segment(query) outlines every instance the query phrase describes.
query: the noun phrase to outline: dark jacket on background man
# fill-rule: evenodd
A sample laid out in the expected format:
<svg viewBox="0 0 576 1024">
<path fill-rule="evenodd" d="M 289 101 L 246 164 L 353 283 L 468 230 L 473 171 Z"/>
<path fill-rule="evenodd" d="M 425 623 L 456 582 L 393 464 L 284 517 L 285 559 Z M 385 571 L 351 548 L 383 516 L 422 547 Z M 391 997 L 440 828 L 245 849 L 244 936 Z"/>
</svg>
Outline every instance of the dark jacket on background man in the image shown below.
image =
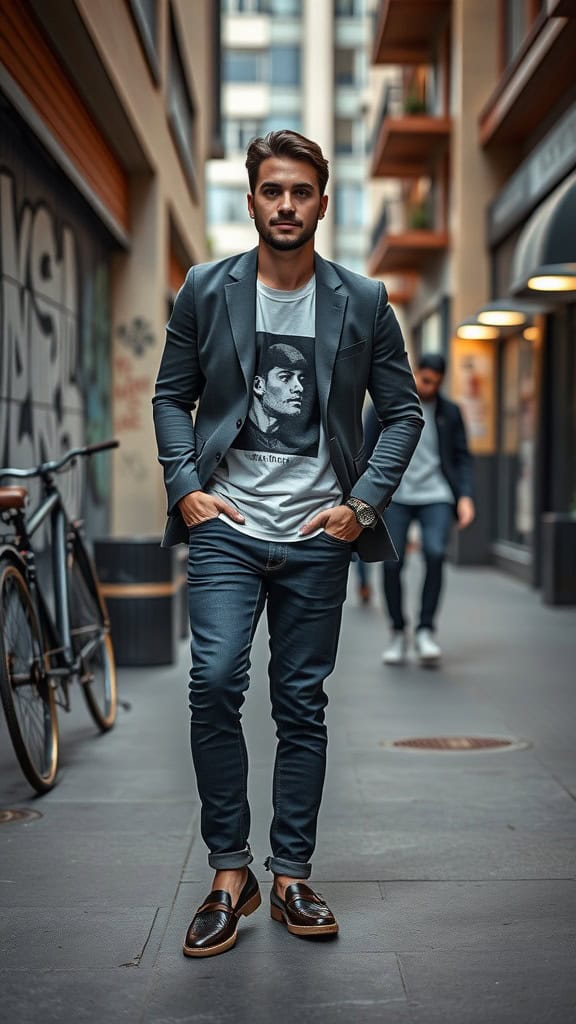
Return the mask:
<svg viewBox="0 0 576 1024">
<path fill-rule="evenodd" d="M 457 404 L 438 394 L 436 401 L 435 419 L 438 435 L 440 461 L 442 472 L 452 491 L 455 505 L 462 496 L 473 498 L 473 459 L 469 451 L 461 412 Z M 382 428 L 374 407 L 370 406 L 366 414 L 364 424 L 366 449 L 370 454 Z"/>
</svg>

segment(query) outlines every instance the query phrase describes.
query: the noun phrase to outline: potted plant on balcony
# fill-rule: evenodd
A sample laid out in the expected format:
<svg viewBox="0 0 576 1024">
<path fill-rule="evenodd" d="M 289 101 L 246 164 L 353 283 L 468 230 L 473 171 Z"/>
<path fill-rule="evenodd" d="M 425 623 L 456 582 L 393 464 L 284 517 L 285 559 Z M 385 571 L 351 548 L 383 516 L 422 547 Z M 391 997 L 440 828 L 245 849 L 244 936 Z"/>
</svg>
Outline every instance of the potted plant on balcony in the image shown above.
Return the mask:
<svg viewBox="0 0 576 1024">
<path fill-rule="evenodd" d="M 404 112 L 409 115 L 427 114 L 426 102 L 417 92 L 409 92 L 405 98 L 404 103 Z"/>
<path fill-rule="evenodd" d="M 432 220 L 429 209 L 423 204 L 418 204 L 409 209 L 407 219 L 409 228 L 413 230 L 430 230 L 432 225 Z"/>
</svg>

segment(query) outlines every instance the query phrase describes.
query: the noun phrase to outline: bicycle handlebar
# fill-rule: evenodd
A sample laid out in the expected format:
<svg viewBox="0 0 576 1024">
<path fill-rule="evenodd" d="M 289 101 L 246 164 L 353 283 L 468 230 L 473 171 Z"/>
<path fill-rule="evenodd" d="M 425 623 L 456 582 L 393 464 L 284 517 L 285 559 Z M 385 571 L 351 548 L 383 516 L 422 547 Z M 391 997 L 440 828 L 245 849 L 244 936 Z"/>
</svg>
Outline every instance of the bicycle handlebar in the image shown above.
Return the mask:
<svg viewBox="0 0 576 1024">
<path fill-rule="evenodd" d="M 49 461 L 38 466 L 26 469 L 10 468 L 0 468 L 0 479 L 7 476 L 18 478 L 28 478 L 36 476 L 44 476 L 48 474 L 57 472 L 64 467 L 67 463 L 80 456 L 84 456 L 88 457 L 98 452 L 119 447 L 120 442 L 116 439 L 71 449 L 58 460 Z"/>
</svg>

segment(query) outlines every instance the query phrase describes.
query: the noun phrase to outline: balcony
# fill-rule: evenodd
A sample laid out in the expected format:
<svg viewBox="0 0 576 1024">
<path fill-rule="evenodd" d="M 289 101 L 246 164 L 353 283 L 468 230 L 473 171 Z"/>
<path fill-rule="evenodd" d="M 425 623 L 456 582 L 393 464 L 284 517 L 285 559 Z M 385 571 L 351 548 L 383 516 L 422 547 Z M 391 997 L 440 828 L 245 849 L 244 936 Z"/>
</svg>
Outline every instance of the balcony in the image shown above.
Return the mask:
<svg viewBox="0 0 576 1024">
<path fill-rule="evenodd" d="M 381 110 L 376 122 L 374 137 L 371 177 L 395 177 L 400 178 L 419 177 L 425 174 L 448 147 L 451 131 L 451 119 L 443 115 L 437 115 L 429 111 L 425 102 L 409 95 L 399 102 L 392 86 L 386 86 Z"/>
<path fill-rule="evenodd" d="M 436 228 L 430 208 L 428 204 L 406 206 L 386 201 L 372 232 L 371 245 L 371 255 L 368 267 L 368 275 L 375 276 L 386 272 L 402 275 L 421 274 L 431 258 L 445 251 L 450 243 L 447 231 Z"/>
<path fill-rule="evenodd" d="M 576 14 L 576 3 L 572 0 L 562 3 L 551 1 L 555 16 L 542 12 L 535 21 L 521 49 L 503 75 L 479 117 L 480 141 L 483 146 L 519 145 L 542 125 L 549 113 L 574 87 L 574 56 L 576 52 L 576 17 L 556 17 L 560 10 Z"/>
<path fill-rule="evenodd" d="M 375 32 L 375 40 L 372 58 L 374 64 L 399 64 L 403 65 L 427 63 L 435 47 L 435 42 L 448 17 L 451 4 L 449 0 L 381 0 Z"/>
</svg>

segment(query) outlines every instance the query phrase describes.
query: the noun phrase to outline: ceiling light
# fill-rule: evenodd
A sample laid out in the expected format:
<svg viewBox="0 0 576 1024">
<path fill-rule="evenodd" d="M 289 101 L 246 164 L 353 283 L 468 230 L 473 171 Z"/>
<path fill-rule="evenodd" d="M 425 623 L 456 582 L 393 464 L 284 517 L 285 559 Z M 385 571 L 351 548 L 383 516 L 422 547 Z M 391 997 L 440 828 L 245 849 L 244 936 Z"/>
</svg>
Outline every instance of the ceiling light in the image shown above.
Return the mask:
<svg viewBox="0 0 576 1024">
<path fill-rule="evenodd" d="M 530 277 L 527 282 L 527 287 L 532 291 L 555 292 L 563 292 L 576 291 L 576 264 L 553 264 L 538 267 Z"/>
<path fill-rule="evenodd" d="M 483 324 L 474 319 L 462 322 L 456 329 L 456 336 L 461 339 L 466 340 L 496 340 L 499 336 L 499 330 L 494 326 Z"/>
</svg>

